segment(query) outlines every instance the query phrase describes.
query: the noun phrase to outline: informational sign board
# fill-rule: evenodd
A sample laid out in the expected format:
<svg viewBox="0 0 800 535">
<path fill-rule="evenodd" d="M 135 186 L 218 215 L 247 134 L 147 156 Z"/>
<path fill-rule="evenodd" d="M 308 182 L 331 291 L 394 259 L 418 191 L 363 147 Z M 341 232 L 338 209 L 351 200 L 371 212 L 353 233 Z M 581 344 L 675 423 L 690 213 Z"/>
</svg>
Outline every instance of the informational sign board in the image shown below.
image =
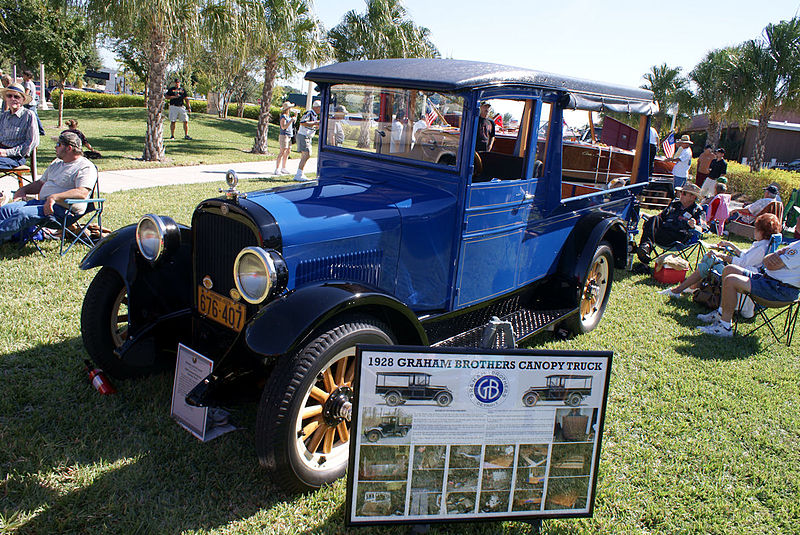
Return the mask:
<svg viewBox="0 0 800 535">
<path fill-rule="evenodd" d="M 485 351 L 393 346 L 358 346 L 352 423 L 346 518 L 348 525 L 416 523 L 588 516 L 592 514 L 612 354 L 608 352 L 580 352 L 529 350 Z"/>
</svg>

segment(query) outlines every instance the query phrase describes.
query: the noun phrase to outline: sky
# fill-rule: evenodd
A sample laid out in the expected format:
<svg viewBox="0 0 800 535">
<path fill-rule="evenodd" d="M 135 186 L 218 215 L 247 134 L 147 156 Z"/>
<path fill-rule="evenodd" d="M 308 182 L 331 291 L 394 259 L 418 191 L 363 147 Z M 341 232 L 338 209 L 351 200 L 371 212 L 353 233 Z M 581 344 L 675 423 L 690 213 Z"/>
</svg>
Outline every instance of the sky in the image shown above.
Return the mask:
<svg viewBox="0 0 800 535">
<path fill-rule="evenodd" d="M 644 83 L 642 76 L 654 65 L 665 63 L 672 67 L 681 67 L 687 75 L 709 50 L 737 44 L 760 35 L 767 24 L 789 19 L 800 13 L 800 0 L 771 0 L 687 1 L 664 2 L 621 0 L 504 0 L 497 3 L 474 0 L 403 0 L 409 15 L 417 25 L 427 27 L 442 57 L 492 62 L 637 87 Z M 365 11 L 365 0 L 315 0 L 315 11 L 327 30 L 336 25 L 348 10 Z"/>
</svg>

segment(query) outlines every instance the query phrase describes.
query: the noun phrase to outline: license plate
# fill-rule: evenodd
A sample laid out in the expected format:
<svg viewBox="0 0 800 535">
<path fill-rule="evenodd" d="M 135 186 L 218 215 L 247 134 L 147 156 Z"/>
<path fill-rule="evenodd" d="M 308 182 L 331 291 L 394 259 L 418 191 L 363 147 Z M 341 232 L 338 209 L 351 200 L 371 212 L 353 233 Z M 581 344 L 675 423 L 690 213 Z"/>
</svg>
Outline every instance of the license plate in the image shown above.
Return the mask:
<svg viewBox="0 0 800 535">
<path fill-rule="evenodd" d="M 198 290 L 198 309 L 200 314 L 236 331 L 239 332 L 244 328 L 246 309 L 244 305 L 209 290 L 199 285 Z"/>
</svg>

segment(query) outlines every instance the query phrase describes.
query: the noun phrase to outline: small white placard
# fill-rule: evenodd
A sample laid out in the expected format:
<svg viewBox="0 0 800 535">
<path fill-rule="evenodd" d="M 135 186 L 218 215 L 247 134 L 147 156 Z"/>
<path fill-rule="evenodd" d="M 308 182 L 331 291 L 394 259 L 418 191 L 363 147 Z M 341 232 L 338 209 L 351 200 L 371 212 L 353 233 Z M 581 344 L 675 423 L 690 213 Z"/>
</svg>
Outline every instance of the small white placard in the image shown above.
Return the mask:
<svg viewBox="0 0 800 535">
<path fill-rule="evenodd" d="M 188 393 L 213 371 L 213 361 L 191 349 L 179 343 L 178 349 L 171 407 L 171 416 L 176 419 L 178 423 L 202 441 L 206 441 L 206 430 L 208 418 L 208 407 L 195 407 L 187 404 L 184 399 Z"/>
</svg>

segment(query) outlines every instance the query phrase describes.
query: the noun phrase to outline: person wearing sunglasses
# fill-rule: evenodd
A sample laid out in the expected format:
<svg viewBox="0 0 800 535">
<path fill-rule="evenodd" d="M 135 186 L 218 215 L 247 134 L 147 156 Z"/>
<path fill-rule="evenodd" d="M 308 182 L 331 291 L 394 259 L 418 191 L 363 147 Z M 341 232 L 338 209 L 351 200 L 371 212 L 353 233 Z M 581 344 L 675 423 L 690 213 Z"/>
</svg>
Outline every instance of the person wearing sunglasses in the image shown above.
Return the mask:
<svg viewBox="0 0 800 535">
<path fill-rule="evenodd" d="M 27 158 L 35 147 L 39 145 L 39 133 L 37 116 L 30 110 L 23 106 L 31 102 L 31 96 L 27 94 L 20 83 L 12 83 L 8 87 L 0 88 L 0 94 L 5 105 L 5 110 L 0 113 L 0 168 L 13 168 L 25 164 Z"/>
</svg>

